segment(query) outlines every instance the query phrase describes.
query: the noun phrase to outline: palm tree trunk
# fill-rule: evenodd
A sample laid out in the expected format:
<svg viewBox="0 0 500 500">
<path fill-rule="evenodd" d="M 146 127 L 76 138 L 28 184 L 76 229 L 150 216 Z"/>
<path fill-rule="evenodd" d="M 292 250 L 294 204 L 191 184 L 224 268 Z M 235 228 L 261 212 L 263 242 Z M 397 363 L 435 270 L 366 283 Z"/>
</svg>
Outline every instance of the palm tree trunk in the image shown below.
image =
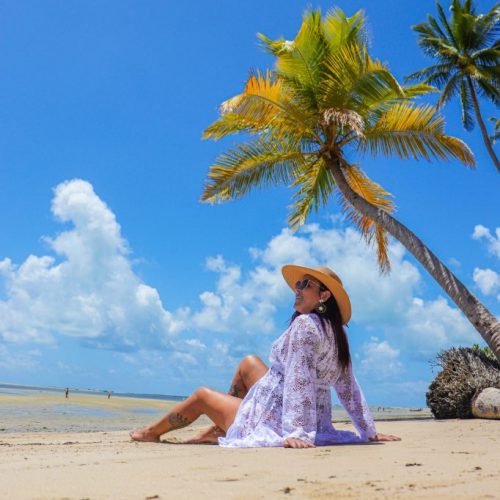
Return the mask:
<svg viewBox="0 0 500 500">
<path fill-rule="evenodd" d="M 500 163 L 494 151 L 490 140 L 483 120 L 481 115 L 478 101 L 477 96 L 471 77 L 468 75 L 466 76 L 472 98 L 473 103 L 476 115 L 482 134 L 487 150 L 496 167 L 498 172 L 500 173 Z"/>
<path fill-rule="evenodd" d="M 495 354 L 500 362 L 500 323 L 496 318 L 424 244 L 418 237 L 402 224 L 386 212 L 377 208 L 353 191 L 349 185 L 340 167 L 336 161 L 327 156 L 324 159 L 332 174 L 336 185 L 348 201 L 359 211 L 374 221 L 405 246 L 434 278 L 465 315 Z"/>
</svg>

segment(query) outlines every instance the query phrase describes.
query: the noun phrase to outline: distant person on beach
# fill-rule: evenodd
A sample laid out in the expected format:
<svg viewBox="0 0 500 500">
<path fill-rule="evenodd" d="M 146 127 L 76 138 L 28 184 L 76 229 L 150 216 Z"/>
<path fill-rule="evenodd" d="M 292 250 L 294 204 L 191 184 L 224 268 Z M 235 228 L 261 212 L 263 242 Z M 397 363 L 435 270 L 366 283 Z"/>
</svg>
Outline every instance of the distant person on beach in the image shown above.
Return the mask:
<svg viewBox="0 0 500 500">
<path fill-rule="evenodd" d="M 69 396 L 69 388 L 66 388 L 65 391 L 65 398 L 67 399 Z"/>
<path fill-rule="evenodd" d="M 107 399 L 110 399 L 111 397 L 111 391 L 108 391 L 107 395 Z"/>
<path fill-rule="evenodd" d="M 216 424 L 185 443 L 216 443 L 225 447 L 249 447 L 282 446 L 289 448 L 308 448 L 317 445 L 374 441 L 396 441 L 399 437 L 377 433 L 367 404 L 353 373 L 347 336 L 344 327 L 351 318 L 350 300 L 339 277 L 328 267 L 310 268 L 288 264 L 282 268 L 283 277 L 295 294 L 294 311 L 288 329 L 271 345 L 270 368 L 257 356 L 247 356 L 239 364 L 227 394 L 205 387 L 200 387 L 188 398 L 175 406 L 159 421 L 142 429 L 129 432 L 134 441 L 158 442 L 163 434 L 189 425 L 204 413 Z M 336 430 L 331 423 L 331 385 L 335 388 L 338 397 L 351 419 L 358 432 Z"/>
</svg>

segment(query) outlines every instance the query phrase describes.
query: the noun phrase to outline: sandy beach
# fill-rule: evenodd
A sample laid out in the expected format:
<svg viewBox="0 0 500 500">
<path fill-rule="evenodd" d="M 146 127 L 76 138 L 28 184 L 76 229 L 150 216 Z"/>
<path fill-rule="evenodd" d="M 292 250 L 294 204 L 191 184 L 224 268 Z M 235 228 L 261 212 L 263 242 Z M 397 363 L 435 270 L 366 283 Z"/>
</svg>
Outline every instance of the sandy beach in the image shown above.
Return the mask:
<svg viewBox="0 0 500 500">
<path fill-rule="evenodd" d="M 42 394 L 36 404 L 31 399 L 5 395 L 0 398 L 2 413 L 0 440 L 0 497 L 8 499 L 151 499 L 218 498 L 241 499 L 280 498 L 416 498 L 499 498 L 498 453 L 500 446 L 500 422 L 484 420 L 458 420 L 436 421 L 431 419 L 377 422 L 379 432 L 398 434 L 402 442 L 335 446 L 304 450 L 276 448 L 234 450 L 211 445 L 182 445 L 175 442 L 193 434 L 205 422 L 168 434 L 171 441 L 160 444 L 130 442 L 127 429 L 151 421 L 152 414 L 132 411 L 156 404 L 161 412 L 168 406 L 164 401 L 143 402 L 130 398 L 94 399 L 94 413 L 83 417 L 76 412 L 59 415 L 53 411 L 39 411 L 36 422 L 27 409 L 31 403 L 39 410 L 41 401 L 52 401 Z M 71 404 L 89 409 L 89 397 L 83 396 L 83 404 L 75 395 Z M 335 424 L 339 429 L 353 429 L 349 423 Z M 103 430 L 103 425 L 113 429 L 122 425 L 123 430 Z M 101 408 L 107 405 L 107 414 Z"/>
</svg>

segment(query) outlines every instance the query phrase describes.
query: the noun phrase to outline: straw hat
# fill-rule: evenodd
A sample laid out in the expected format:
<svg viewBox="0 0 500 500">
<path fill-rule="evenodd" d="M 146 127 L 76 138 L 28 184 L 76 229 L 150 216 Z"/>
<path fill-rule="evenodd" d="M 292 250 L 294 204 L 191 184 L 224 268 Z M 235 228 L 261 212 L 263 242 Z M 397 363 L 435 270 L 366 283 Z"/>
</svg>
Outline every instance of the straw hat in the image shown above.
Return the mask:
<svg viewBox="0 0 500 500">
<path fill-rule="evenodd" d="M 342 284 L 342 282 L 336 273 L 328 267 L 323 266 L 319 266 L 315 268 L 311 268 L 294 265 L 285 265 L 282 269 L 282 273 L 285 280 L 290 287 L 295 291 L 295 283 L 303 279 L 305 275 L 309 275 L 319 280 L 322 284 L 326 286 L 333 295 L 336 300 L 339 307 L 342 321 L 343 324 L 347 324 L 351 316 L 351 305 L 349 297 Z"/>
</svg>

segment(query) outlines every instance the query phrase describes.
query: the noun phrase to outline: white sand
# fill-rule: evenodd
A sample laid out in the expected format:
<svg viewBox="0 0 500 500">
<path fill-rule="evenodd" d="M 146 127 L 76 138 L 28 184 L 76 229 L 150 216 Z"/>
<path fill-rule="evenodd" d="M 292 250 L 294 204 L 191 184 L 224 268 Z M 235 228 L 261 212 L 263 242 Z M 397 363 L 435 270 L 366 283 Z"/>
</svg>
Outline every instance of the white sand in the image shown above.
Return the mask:
<svg viewBox="0 0 500 500">
<path fill-rule="evenodd" d="M 8 499 L 153 499 L 224 498 L 233 499 L 284 498 L 440 498 L 459 499 L 500 498 L 499 454 L 500 446 L 500 421 L 474 420 L 451 420 L 443 421 L 424 420 L 416 421 L 382 422 L 376 426 L 380 432 L 397 434 L 403 438 L 401 442 L 349 445 L 300 450 L 279 448 L 235 450 L 206 445 L 131 443 L 126 432 L 59 433 L 55 432 L 0 432 L 0 497 Z M 192 427 L 171 434 L 181 438 L 194 433 Z M 338 428 L 352 428 L 344 423 Z"/>
</svg>

